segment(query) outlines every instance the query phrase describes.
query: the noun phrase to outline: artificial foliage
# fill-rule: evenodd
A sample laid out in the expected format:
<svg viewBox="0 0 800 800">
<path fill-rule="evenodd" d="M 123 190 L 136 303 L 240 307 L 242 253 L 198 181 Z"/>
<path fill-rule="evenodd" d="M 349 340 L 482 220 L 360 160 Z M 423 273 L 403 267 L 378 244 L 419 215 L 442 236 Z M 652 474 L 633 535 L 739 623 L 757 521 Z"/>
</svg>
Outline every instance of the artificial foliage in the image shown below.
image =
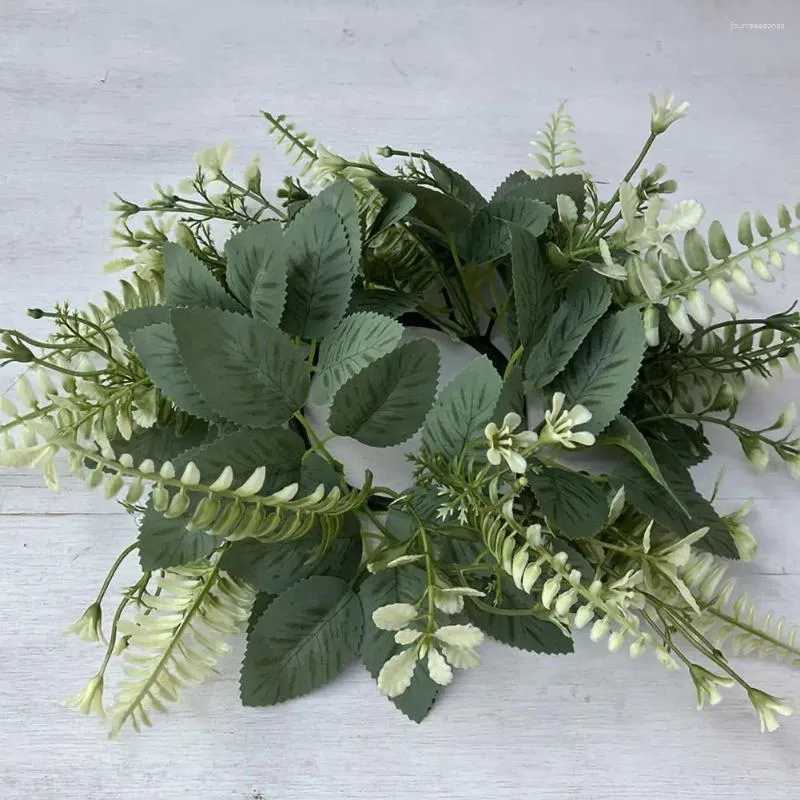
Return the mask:
<svg viewBox="0 0 800 800">
<path fill-rule="evenodd" d="M 115 561 L 95 600 L 71 630 L 105 648 L 98 671 L 72 703 L 80 710 L 109 716 L 111 730 L 148 725 L 184 688 L 213 674 L 230 638 L 247 629 L 240 700 L 251 707 L 278 704 L 323 686 L 359 659 L 398 709 L 415 722 L 424 718 L 459 669 L 475 668 L 486 636 L 546 659 L 573 652 L 572 633 L 583 628 L 600 645 L 654 658 L 693 681 L 699 707 L 719 702 L 724 688 L 742 688 L 766 731 L 791 710 L 784 701 L 749 684 L 728 655 L 753 652 L 800 664 L 796 627 L 762 612 L 726 575 L 732 559 L 753 559 L 757 543 L 744 521 L 747 507 L 723 515 L 695 487 L 690 469 L 711 456 L 708 428 L 726 428 L 757 470 L 774 459 L 800 475 L 800 441 L 793 432 L 794 408 L 755 430 L 736 419 L 742 395 L 797 363 L 800 317 L 792 308 L 761 319 L 742 318 L 735 299 L 782 269 L 785 254 L 800 254 L 800 207 L 742 214 L 735 232 L 727 231 L 695 201 L 666 202 L 677 187 L 662 164 L 645 164 L 654 143 L 688 108 L 667 95 L 651 99 L 650 133 L 630 169 L 606 200 L 585 167 L 563 104 L 535 139 L 535 169 L 514 171 L 486 199 L 466 178 L 430 154 L 385 147 L 352 161 L 336 154 L 279 116 L 265 115 L 270 131 L 295 159 L 296 172 L 271 193 L 256 159 L 237 180 L 227 171 L 228 146 L 198 153 L 196 173 L 177 188 L 159 186 L 146 203 L 116 198 L 114 238 L 125 254 L 107 267 L 130 273 L 100 303 L 30 310 L 32 331 L 2 330 L 1 361 L 24 367 L 11 395 L 0 398 L 3 466 L 39 468 L 54 489 L 65 470 L 121 503 L 136 521 L 139 536 Z M 354 481 L 327 446 L 335 436 L 377 449 L 412 443 L 413 484 L 399 493 L 367 472 Z M 440 350 L 429 330 L 473 347 L 473 360 L 449 382 L 440 380 Z M 127 558 L 138 558 L 142 574 L 109 613 L 107 589 Z M 120 660 L 124 667 L 114 699 L 107 703 L 108 666 Z M 327 409 L 324 433 L 309 422 L 309 403 Z"/>
</svg>

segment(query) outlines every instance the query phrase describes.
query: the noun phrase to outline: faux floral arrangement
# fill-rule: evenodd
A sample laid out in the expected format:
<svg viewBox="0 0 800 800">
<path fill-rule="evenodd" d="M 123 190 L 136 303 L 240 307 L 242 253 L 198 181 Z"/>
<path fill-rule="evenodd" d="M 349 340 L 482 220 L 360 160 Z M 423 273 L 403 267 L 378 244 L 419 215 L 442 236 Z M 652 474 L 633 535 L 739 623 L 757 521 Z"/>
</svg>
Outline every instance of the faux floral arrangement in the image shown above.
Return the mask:
<svg viewBox="0 0 800 800">
<path fill-rule="evenodd" d="M 383 147 L 376 154 L 397 168 L 379 166 L 370 154 L 351 162 L 324 147 L 279 116 L 263 115 L 300 169 L 273 195 L 264 192 L 258 159 L 237 183 L 226 171 L 227 147 L 201 152 L 193 178 L 141 205 L 118 197 L 114 237 L 129 254 L 108 266 L 131 274 L 100 304 L 28 312 L 51 329 L 38 335 L 3 329 L 0 360 L 29 368 L 0 402 L 3 466 L 41 468 L 48 484 L 57 488 L 57 462 L 119 502 L 137 519 L 139 537 L 117 558 L 97 597 L 71 630 L 107 648 L 98 671 L 72 704 L 104 716 L 107 666 L 118 656 L 125 672 L 109 711 L 112 731 L 145 725 L 185 687 L 211 675 L 229 637 L 248 627 L 240 697 L 246 705 L 272 705 L 312 691 L 360 657 L 382 691 L 407 717 L 420 722 L 459 669 L 474 668 L 485 635 L 534 654 L 569 654 L 572 629 L 589 628 L 591 640 L 657 658 L 668 669 L 688 671 L 700 706 L 717 704 L 725 687 L 742 687 L 766 731 L 791 710 L 783 700 L 751 686 L 725 654 L 752 651 L 800 663 L 797 629 L 761 614 L 726 574 L 730 559 L 753 559 L 757 543 L 744 522 L 746 507 L 721 516 L 695 489 L 689 469 L 710 456 L 706 426 L 722 426 L 736 436 L 747 459 L 759 470 L 775 457 L 800 474 L 800 441 L 793 434 L 794 407 L 757 431 L 736 422 L 737 406 L 752 382 L 798 366 L 799 314 L 792 309 L 761 319 L 738 319 L 734 292 L 754 293 L 753 278 L 769 282 L 787 254 L 799 255 L 800 208 L 777 207 L 777 230 L 761 213 L 741 215 L 735 248 L 717 220 L 701 233 L 702 206 L 692 200 L 666 204 L 676 186 L 663 165 L 641 167 L 653 144 L 689 107 L 667 95 L 653 102 L 649 137 L 610 199 L 602 200 L 573 139 L 574 124 L 562 105 L 535 139 L 537 169 L 509 174 L 488 201 L 463 176 L 429 154 Z M 365 449 L 405 448 L 413 465 L 413 484 L 402 489 L 378 485 L 369 470 L 354 477 L 332 453 L 334 438 Z M 105 635 L 102 608 L 117 567 L 135 553 L 142 577 L 124 592 Z M 473 359 L 450 381 L 440 378 L 441 339 L 472 347 Z"/>
</svg>

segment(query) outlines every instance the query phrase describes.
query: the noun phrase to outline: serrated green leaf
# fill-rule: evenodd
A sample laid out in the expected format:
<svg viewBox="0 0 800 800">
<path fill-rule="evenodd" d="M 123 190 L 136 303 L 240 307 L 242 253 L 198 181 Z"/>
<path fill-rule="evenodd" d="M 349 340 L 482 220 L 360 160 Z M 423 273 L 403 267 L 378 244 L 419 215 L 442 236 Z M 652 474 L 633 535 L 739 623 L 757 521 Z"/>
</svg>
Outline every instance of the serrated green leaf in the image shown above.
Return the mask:
<svg viewBox="0 0 800 800">
<path fill-rule="evenodd" d="M 248 621 L 246 633 L 249 636 L 259 619 L 266 609 L 276 597 L 266 592 L 261 592 L 257 594 L 253 603 Z"/>
<path fill-rule="evenodd" d="M 541 254 L 537 240 L 527 231 L 521 228 L 514 228 L 512 232 L 511 251 L 513 286 L 518 336 L 521 344 L 528 350 L 542 338 L 554 313 L 556 305 L 555 288 Z"/>
<path fill-rule="evenodd" d="M 134 331 L 158 323 L 169 323 L 170 308 L 166 306 L 147 306 L 128 310 L 111 319 L 114 326 L 125 344 L 132 348 L 133 344 L 132 336 Z"/>
<path fill-rule="evenodd" d="M 379 629 L 372 622 L 372 613 L 379 607 L 393 603 L 416 603 L 426 588 L 425 573 L 416 566 L 408 565 L 374 574 L 367 578 L 359 589 L 359 598 L 363 609 L 364 627 L 360 650 L 362 660 L 372 676 L 376 680 L 381 669 L 388 659 L 400 651 L 401 647 L 395 643 L 392 632 Z M 423 666 L 418 664 L 409 688 L 401 695 L 391 699 L 397 708 L 415 722 L 421 722 L 430 710 L 442 688 L 431 680 Z"/>
<path fill-rule="evenodd" d="M 229 294 L 215 278 L 207 266 L 187 250 L 175 243 L 168 242 L 163 245 L 164 267 L 164 293 L 167 305 L 215 308 L 239 312 L 243 311 L 242 306 Z"/>
<path fill-rule="evenodd" d="M 232 290 L 243 304 L 256 316 L 275 328 L 279 326 L 286 299 L 288 266 L 283 239 L 283 233 L 280 223 L 271 220 L 253 225 L 232 236 L 224 246 L 228 263 L 227 272 L 228 282 Z"/>
<path fill-rule="evenodd" d="M 404 327 L 390 318 L 371 312 L 360 312 L 348 316 L 324 339 L 321 346 L 315 381 L 312 388 L 312 400 L 320 405 L 331 398 L 348 380 L 377 359 L 393 351 L 399 344 Z"/>
<path fill-rule="evenodd" d="M 435 398 L 438 377 L 439 357 L 437 346 L 429 339 L 421 339 L 403 345 L 392 352 L 373 362 L 345 383 L 336 395 L 330 412 L 329 425 L 333 432 L 343 436 L 350 436 L 367 445 L 383 447 L 399 444 L 410 438 L 420 427 Z"/>
<path fill-rule="evenodd" d="M 469 228 L 461 239 L 461 248 L 464 260 L 471 264 L 479 264 L 502 258 L 510 253 L 512 244 L 511 237 L 512 230 L 517 227 L 523 228 L 534 237 L 540 236 L 546 230 L 554 210 L 542 202 L 517 197 L 499 199 L 490 203 L 476 214 Z"/>
<path fill-rule="evenodd" d="M 372 224 L 370 232 L 371 239 L 405 218 L 416 205 L 416 198 L 406 190 L 386 195 L 385 201 Z"/>
<path fill-rule="evenodd" d="M 311 493 L 321 484 L 325 486 L 326 492 L 340 485 L 339 476 L 328 460 L 316 453 L 306 454 L 301 463 L 300 485 L 299 494 L 302 495 Z"/>
<path fill-rule="evenodd" d="M 531 488 L 538 502 L 549 521 L 555 525 L 563 536 L 568 539 L 578 539 L 592 537 L 601 531 L 609 514 L 605 491 L 587 476 L 567 469 L 546 467 L 537 472 L 530 472 L 528 476 Z"/>
<path fill-rule="evenodd" d="M 669 447 L 687 467 L 695 466 L 710 457 L 711 453 L 709 443 L 700 426 L 693 428 L 675 420 L 663 419 L 645 423 L 642 427 L 645 434 L 650 441 L 657 441 Z"/>
<path fill-rule="evenodd" d="M 516 413 L 525 420 L 526 415 L 526 404 L 523 384 L 522 371 L 519 366 L 515 365 L 504 379 L 499 397 L 492 418 L 499 425 L 506 414 Z"/>
<path fill-rule="evenodd" d="M 350 247 L 348 231 L 342 218 L 332 206 L 308 203 L 294 218 L 285 232 L 288 265 L 287 274 L 287 295 L 282 324 L 283 329 L 289 334 L 306 338 L 321 339 L 335 327 L 345 314 L 350 300 L 352 284 L 359 263 Z"/>
<path fill-rule="evenodd" d="M 189 418 L 178 428 L 173 424 L 157 424 L 149 428 L 135 430 L 128 441 L 119 436 L 111 440 L 112 448 L 117 454 L 129 454 L 137 465 L 149 458 L 159 465 L 168 460 L 173 460 L 182 453 L 205 444 L 211 434 L 208 422 L 199 419 Z"/>
<path fill-rule="evenodd" d="M 344 225 L 353 260 L 356 266 L 356 270 L 361 257 L 362 243 L 362 231 L 357 199 L 352 185 L 346 179 L 339 179 L 327 187 L 311 200 L 307 205 L 312 209 L 319 206 L 328 206 L 334 209 L 339 215 Z"/>
<path fill-rule="evenodd" d="M 240 689 L 244 706 L 272 705 L 307 693 L 329 682 L 341 672 L 357 655 L 363 627 L 363 616 L 358 597 L 342 579 L 325 576 L 316 576 L 295 584 L 275 599 L 262 614 L 249 636 L 241 674 Z"/>
<path fill-rule="evenodd" d="M 607 317 L 595 326 L 576 354 L 555 382 L 554 387 L 565 393 L 569 405 L 582 404 L 592 413 L 592 418 L 583 428 L 598 434 L 617 416 L 626 400 L 636 379 L 646 346 L 644 327 L 641 314 L 636 308 L 630 308 Z"/>
<path fill-rule="evenodd" d="M 415 311 L 423 301 L 423 297 L 419 294 L 412 292 L 399 292 L 388 289 L 360 289 L 354 293 L 348 309 L 348 315 L 360 312 L 372 312 L 392 318 L 397 318 L 407 313 Z"/>
<path fill-rule="evenodd" d="M 450 459 L 458 457 L 469 443 L 482 435 L 485 426 L 490 421 L 502 389 L 502 379 L 486 356 L 474 360 L 464 369 L 443 389 L 426 418 L 423 433 L 423 442 L 433 452 Z"/>
<path fill-rule="evenodd" d="M 536 389 L 547 385 L 562 371 L 586 337 L 611 304 L 611 294 L 606 279 L 589 270 L 576 274 L 567 288 L 565 297 L 552 316 L 540 340 L 533 345 L 526 357 L 524 370 L 527 388 Z"/>
<path fill-rule="evenodd" d="M 344 529 L 325 552 L 320 552 L 322 538 L 318 527 L 301 539 L 277 543 L 267 543 L 251 539 L 233 542 L 222 557 L 221 568 L 233 576 L 247 582 L 256 590 L 278 595 L 297 582 L 314 575 L 326 575 L 348 580 L 352 578 L 361 561 L 361 542 L 359 536 L 360 526 L 356 515 L 345 515 Z"/>
<path fill-rule="evenodd" d="M 174 331 L 170 323 L 158 323 L 132 331 L 131 336 L 133 348 L 153 384 L 180 409 L 194 416 L 209 420 L 217 419 L 217 415 L 190 378 L 182 360 Z"/>
<path fill-rule="evenodd" d="M 488 203 L 476 188 L 461 174 L 437 159 L 426 153 L 426 161 L 432 178 L 437 187 L 443 192 L 462 202 L 475 211 Z"/>
<path fill-rule="evenodd" d="M 583 216 L 586 196 L 584 179 L 582 175 L 573 173 L 551 176 L 546 176 L 534 179 L 522 171 L 518 171 L 508 176 L 497 189 L 492 199 L 519 197 L 541 201 L 556 210 L 556 199 L 559 194 L 567 195 L 575 202 L 578 212 L 579 218 Z"/>
<path fill-rule="evenodd" d="M 219 415 L 239 425 L 266 429 L 282 424 L 305 403 L 310 379 L 305 361 L 287 335 L 261 321 L 221 311 L 177 309 L 172 312 L 172 323 L 181 358 L 189 376 L 206 403 Z"/>
<path fill-rule="evenodd" d="M 472 602 L 467 602 L 466 609 L 468 618 L 487 635 L 503 643 L 525 651 L 550 654 L 565 654 L 573 652 L 573 641 L 552 622 L 540 618 L 534 614 L 526 615 L 508 615 L 494 614 L 479 608 Z M 519 592 L 512 594 L 503 591 L 498 608 L 516 610 L 532 609 L 536 605 L 530 596 L 525 597 Z"/>
<path fill-rule="evenodd" d="M 403 505 L 392 505 L 389 509 L 385 519 L 385 525 L 395 538 L 401 541 L 407 541 L 413 535 L 417 528 L 414 518 L 405 508 L 410 504 L 420 519 L 433 522 L 436 518 L 437 509 L 442 505 L 442 500 L 434 491 L 417 486 L 405 490 L 402 494 L 406 500 Z"/>
</svg>

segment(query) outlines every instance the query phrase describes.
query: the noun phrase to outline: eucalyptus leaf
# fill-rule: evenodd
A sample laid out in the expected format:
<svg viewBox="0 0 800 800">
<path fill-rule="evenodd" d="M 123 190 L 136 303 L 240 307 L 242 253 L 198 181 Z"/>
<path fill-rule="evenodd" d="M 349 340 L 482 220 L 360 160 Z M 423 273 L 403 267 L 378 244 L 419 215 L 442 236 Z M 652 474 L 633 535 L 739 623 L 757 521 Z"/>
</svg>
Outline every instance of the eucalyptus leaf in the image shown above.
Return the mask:
<svg viewBox="0 0 800 800">
<path fill-rule="evenodd" d="M 486 356 L 474 360 L 464 369 L 443 389 L 426 418 L 423 433 L 423 441 L 430 451 L 451 459 L 458 457 L 470 442 L 480 437 L 486 425 L 491 419 L 502 389 L 502 379 Z"/>
<path fill-rule="evenodd" d="M 331 681 L 357 656 L 363 627 L 363 616 L 358 597 L 342 579 L 326 576 L 315 576 L 295 584 L 278 596 L 266 609 L 249 635 L 241 673 L 240 690 L 244 706 L 272 705 L 307 693 Z"/>
<path fill-rule="evenodd" d="M 438 378 L 439 356 L 437 346 L 429 339 L 420 339 L 403 345 L 370 364 L 346 382 L 336 395 L 330 412 L 329 425 L 333 432 L 343 436 L 350 436 L 369 446 L 386 447 L 402 443 L 415 434 L 422 424 L 434 400 Z"/>
<path fill-rule="evenodd" d="M 554 387 L 565 393 L 569 405 L 582 404 L 592 413 L 592 419 L 583 427 L 591 432 L 599 433 L 619 414 L 636 380 L 646 346 L 644 327 L 641 314 L 636 308 L 629 308 L 603 319 L 591 332 L 555 383 Z"/>
<path fill-rule="evenodd" d="M 164 269 L 164 293 L 167 305 L 174 306 L 186 306 L 216 308 L 231 311 L 243 311 L 242 305 L 229 295 L 213 275 L 207 266 L 191 253 L 176 243 L 168 242 L 163 245 Z"/>
<path fill-rule="evenodd" d="M 525 365 L 526 388 L 533 389 L 541 388 L 549 383 L 561 372 L 578 349 L 585 338 L 608 308 L 611 301 L 611 294 L 606 280 L 592 271 L 583 271 L 576 274 L 568 286 L 563 300 L 551 317 L 540 340 L 533 345 L 526 356 Z"/>
<path fill-rule="evenodd" d="M 347 381 L 371 363 L 394 350 L 399 344 L 403 331 L 403 326 L 391 319 L 372 312 L 359 312 L 348 316 L 325 338 L 320 348 L 316 377 L 312 390 L 312 398 L 315 403 L 322 404 L 332 397 Z"/>
<path fill-rule="evenodd" d="M 217 414 L 239 425 L 267 429 L 283 423 L 305 403 L 309 384 L 308 370 L 304 359 L 287 335 L 261 321 L 221 311 L 177 309 L 172 312 L 172 323 L 181 358 L 189 376 L 204 400 Z"/>
</svg>

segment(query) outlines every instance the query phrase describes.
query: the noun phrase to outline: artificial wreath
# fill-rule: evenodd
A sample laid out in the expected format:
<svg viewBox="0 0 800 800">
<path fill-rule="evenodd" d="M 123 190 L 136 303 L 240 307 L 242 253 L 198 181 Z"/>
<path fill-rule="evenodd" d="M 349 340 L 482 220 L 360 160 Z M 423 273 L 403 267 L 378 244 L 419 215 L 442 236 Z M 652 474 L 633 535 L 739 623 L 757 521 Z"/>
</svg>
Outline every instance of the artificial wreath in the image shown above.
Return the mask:
<svg viewBox="0 0 800 800">
<path fill-rule="evenodd" d="M 716 219 L 701 233 L 702 206 L 690 199 L 669 206 L 663 197 L 677 190 L 663 165 L 641 167 L 653 144 L 689 107 L 668 95 L 651 99 L 650 133 L 635 162 L 607 201 L 584 166 L 563 104 L 535 140 L 537 169 L 513 172 L 487 200 L 463 176 L 429 154 L 381 147 L 376 154 L 397 167 L 382 168 L 370 154 L 348 161 L 278 116 L 265 115 L 272 133 L 296 156 L 299 177 L 286 178 L 275 195 L 264 191 L 258 159 L 238 182 L 226 171 L 227 147 L 201 152 L 194 177 L 142 204 L 117 197 L 114 238 L 129 254 L 108 266 L 132 271 L 102 303 L 29 310 L 51 330 L 37 335 L 3 329 L 0 360 L 29 368 L 1 403 L 2 465 L 41 468 L 48 484 L 57 487 L 57 463 L 120 502 L 138 520 L 138 538 L 118 557 L 94 602 L 72 628 L 82 639 L 106 645 L 100 668 L 72 704 L 104 716 L 108 665 L 121 658 L 125 672 L 108 713 L 112 731 L 149 724 L 185 686 L 210 676 L 231 635 L 248 628 L 240 685 L 245 705 L 271 705 L 311 692 L 359 658 L 395 706 L 420 722 L 459 669 L 474 668 L 485 636 L 539 654 L 570 654 L 573 629 L 589 628 L 591 640 L 689 672 L 700 706 L 718 703 L 723 687 L 742 687 L 767 731 L 791 710 L 784 701 L 748 684 L 725 654 L 752 651 L 800 663 L 795 627 L 762 615 L 726 574 L 731 559 L 753 559 L 756 547 L 742 508 L 722 516 L 695 488 L 689 469 L 709 457 L 708 425 L 727 428 L 757 469 L 775 457 L 800 474 L 800 439 L 792 438 L 793 406 L 760 430 L 736 422 L 738 403 L 751 384 L 797 366 L 800 315 L 791 309 L 762 319 L 739 318 L 732 289 L 748 293 L 783 266 L 783 252 L 799 254 L 800 208 L 777 207 L 777 229 L 760 213 L 741 215 L 735 248 Z M 334 437 L 360 447 L 410 449 L 414 483 L 403 490 L 379 485 L 369 470 L 355 478 L 331 452 Z M 136 554 L 142 576 L 124 592 L 105 635 L 101 607 L 119 564 Z M 474 358 L 451 381 L 441 381 L 439 340 L 444 336 L 472 347 Z M 310 406 L 323 409 L 323 426 L 310 422 Z"/>
</svg>

